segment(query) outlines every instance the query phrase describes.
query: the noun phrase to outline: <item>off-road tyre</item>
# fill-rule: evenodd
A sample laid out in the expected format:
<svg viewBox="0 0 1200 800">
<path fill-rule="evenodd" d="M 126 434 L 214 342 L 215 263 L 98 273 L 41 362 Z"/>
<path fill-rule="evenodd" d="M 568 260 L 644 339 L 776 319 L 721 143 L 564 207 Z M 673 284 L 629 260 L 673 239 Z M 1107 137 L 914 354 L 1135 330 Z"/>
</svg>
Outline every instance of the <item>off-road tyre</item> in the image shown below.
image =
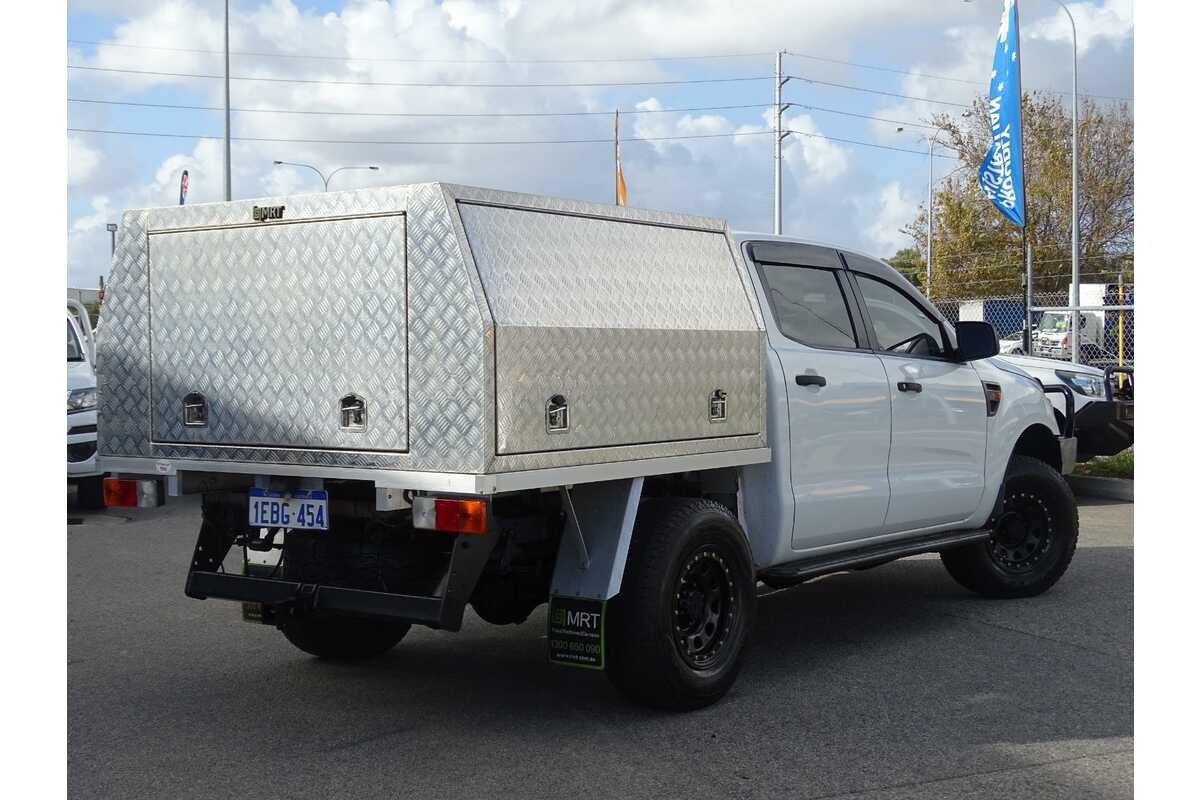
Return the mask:
<svg viewBox="0 0 1200 800">
<path fill-rule="evenodd" d="M 653 498 L 640 504 L 620 592 L 611 602 L 605 624 L 607 671 L 611 682 L 629 698 L 644 705 L 678 711 L 698 709 L 716 702 L 730 689 L 740 671 L 755 613 L 755 580 L 749 548 L 741 527 L 726 507 L 710 500 L 689 498 Z"/>
<path fill-rule="evenodd" d="M 1074 496 L 1063 475 L 1041 460 L 1019 455 L 1012 457 L 1005 480 L 1003 504 L 997 516 L 990 523 L 994 531 L 989 539 L 942 552 L 941 558 L 950 575 L 962 586 L 986 597 L 997 598 L 1035 597 L 1052 587 L 1064 574 L 1074 555 L 1078 537 L 1078 510 Z"/>
<path fill-rule="evenodd" d="M 79 508 L 87 510 L 97 510 L 105 508 L 103 497 L 103 476 L 96 476 L 77 480 L 77 504 Z"/>
<path fill-rule="evenodd" d="M 351 661 L 377 657 L 392 649 L 406 634 L 411 626 L 405 623 L 346 616 L 282 615 L 277 619 L 277 625 L 287 640 L 302 651 L 323 659 Z"/>
</svg>

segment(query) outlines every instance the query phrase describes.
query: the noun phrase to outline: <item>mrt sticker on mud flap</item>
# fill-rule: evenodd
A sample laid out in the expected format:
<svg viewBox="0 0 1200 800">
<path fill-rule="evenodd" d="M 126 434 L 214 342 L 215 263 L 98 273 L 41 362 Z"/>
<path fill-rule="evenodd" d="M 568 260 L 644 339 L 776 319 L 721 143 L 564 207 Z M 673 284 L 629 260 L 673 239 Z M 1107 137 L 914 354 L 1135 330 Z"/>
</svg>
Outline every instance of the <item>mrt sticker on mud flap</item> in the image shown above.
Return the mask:
<svg viewBox="0 0 1200 800">
<path fill-rule="evenodd" d="M 549 658 L 552 663 L 602 670 L 605 665 L 604 640 L 604 620 L 606 601 L 593 599 L 551 596 L 548 617 L 548 637 Z"/>
</svg>

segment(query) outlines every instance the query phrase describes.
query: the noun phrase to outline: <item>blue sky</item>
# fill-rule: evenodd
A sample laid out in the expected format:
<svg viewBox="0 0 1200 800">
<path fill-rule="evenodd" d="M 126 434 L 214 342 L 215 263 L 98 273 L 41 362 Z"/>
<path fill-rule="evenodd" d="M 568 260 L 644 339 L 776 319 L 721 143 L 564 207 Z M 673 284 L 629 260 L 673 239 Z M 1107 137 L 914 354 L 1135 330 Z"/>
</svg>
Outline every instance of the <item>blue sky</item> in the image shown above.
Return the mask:
<svg viewBox="0 0 1200 800">
<path fill-rule="evenodd" d="M 769 76 L 773 56 L 617 63 L 511 63 L 519 59 L 577 60 L 791 51 L 784 64 L 789 75 L 962 104 L 984 89 L 1001 2 L 850 0 L 834 3 L 596 1 L 585 3 L 463 0 L 235 1 L 232 50 L 270 55 L 234 56 L 232 74 L 306 81 L 581 83 Z M 336 115 L 234 113 L 233 136 L 290 139 L 453 141 L 610 137 L 612 117 L 506 118 L 416 118 L 343 116 L 349 112 L 400 113 L 625 110 L 771 103 L 771 80 L 667 86 L 490 89 L 381 87 L 234 80 L 233 107 L 340 112 Z M 804 105 L 917 123 L 952 107 L 794 80 L 785 87 L 790 128 L 917 151 L 916 155 L 798 135 L 785 142 L 785 232 L 844 243 L 887 256 L 906 243 L 896 230 L 915 215 L 925 195 L 928 162 L 916 128 L 897 135 L 893 124 L 798 107 Z M 313 163 L 325 169 L 348 163 L 378 163 L 380 172 L 343 172 L 334 187 L 444 180 L 608 202 L 612 195 L 612 149 L 609 144 L 507 145 L 414 145 L 234 142 L 234 197 L 252 197 L 321 189 L 311 172 L 271 166 L 274 159 Z M 176 203 L 180 170 L 190 169 L 192 203 L 221 198 L 221 145 L 214 140 L 69 133 L 69 282 L 90 287 L 107 268 L 108 236 L 103 227 L 126 208 Z M 771 138 L 768 134 L 624 143 L 621 150 L 632 205 L 722 216 L 739 228 L 768 230 L 771 218 Z M 78 0 L 69 4 L 67 63 L 110 70 L 220 74 L 220 55 L 184 51 L 221 49 L 220 0 Z M 1081 91 L 1132 98 L 1132 0 L 1070 3 L 1079 26 Z M 221 81 L 71 68 L 68 72 L 69 99 L 220 107 Z M 1051 0 L 1021 2 L 1025 86 L 1062 90 L 1070 87 L 1070 47 L 1065 18 Z M 67 102 L 70 128 L 221 135 L 221 112 Z M 766 108 L 623 115 L 623 136 L 652 138 L 762 130 Z M 451 63 L 447 60 L 509 60 L 505 63 Z M 935 167 L 940 175 L 958 165 L 946 160 Z M 908 74 L 819 59 L 898 69 Z"/>
</svg>

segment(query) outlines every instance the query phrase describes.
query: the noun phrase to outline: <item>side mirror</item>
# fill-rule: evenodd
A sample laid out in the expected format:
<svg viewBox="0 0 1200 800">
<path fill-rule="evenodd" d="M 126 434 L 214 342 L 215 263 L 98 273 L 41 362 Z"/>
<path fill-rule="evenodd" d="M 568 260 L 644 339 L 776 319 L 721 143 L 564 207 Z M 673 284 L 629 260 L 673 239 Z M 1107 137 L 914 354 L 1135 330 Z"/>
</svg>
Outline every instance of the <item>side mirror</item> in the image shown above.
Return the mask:
<svg viewBox="0 0 1200 800">
<path fill-rule="evenodd" d="M 975 321 L 960 321 L 955 324 L 955 330 L 957 342 L 956 356 L 959 361 L 966 362 L 990 357 L 999 354 L 999 342 L 994 328 L 990 323 Z"/>
</svg>

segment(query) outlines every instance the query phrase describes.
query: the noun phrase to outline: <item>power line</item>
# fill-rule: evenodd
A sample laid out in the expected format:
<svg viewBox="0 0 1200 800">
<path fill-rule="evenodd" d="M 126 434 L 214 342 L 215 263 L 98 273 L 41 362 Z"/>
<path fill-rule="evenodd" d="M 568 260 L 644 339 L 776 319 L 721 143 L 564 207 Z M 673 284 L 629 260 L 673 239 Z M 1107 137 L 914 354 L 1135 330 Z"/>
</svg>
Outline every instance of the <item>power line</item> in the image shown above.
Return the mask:
<svg viewBox="0 0 1200 800">
<path fill-rule="evenodd" d="M 928 157 L 928 152 L 923 150 L 916 150 L 894 146 L 829 136 L 816 133 L 785 129 L 786 133 L 822 139 L 835 142 L 871 147 L 891 151 L 907 153 Z M 957 157 L 934 152 L 934 157 L 958 161 Z"/>
<path fill-rule="evenodd" d="M 968 105 L 956 102 L 913 96 L 849 84 L 838 83 L 819 80 L 795 75 L 787 77 L 813 84 L 897 98 L 909 100 L 918 101 L 967 109 L 972 107 Z"/>
<path fill-rule="evenodd" d="M 465 59 L 361 57 L 252 51 L 230 51 L 231 56 L 339 61 L 357 63 L 396 63 L 467 64 L 493 65 L 502 64 L 578 64 L 601 63 L 646 63 L 664 61 L 693 61 L 766 57 L 774 55 L 774 51 L 757 51 L 716 54 L 569 59 Z M 843 66 L 955 83 L 983 88 L 987 83 L 975 80 L 934 74 L 892 66 L 849 61 L 790 50 L 784 50 L 788 56 Z M 223 55 L 224 51 L 157 46 L 75 39 L 67 39 L 68 44 L 215 55 Z M 1079 93 L 1081 96 L 1099 99 L 1129 101 L 1131 97 Z M 1065 96 L 1071 92 L 1060 90 L 1031 88 L 1030 91 L 1041 91 Z"/>
<path fill-rule="evenodd" d="M 234 108 L 229 109 L 237 113 L 271 113 L 295 115 L 436 118 L 526 118 L 579 117 L 599 116 L 607 118 L 612 116 L 613 111 L 504 112 L 374 112 L 309 110 L 270 108 Z M 67 102 L 181 110 L 224 111 L 224 106 L 209 106 L 112 100 L 84 98 L 67 98 Z M 747 104 L 651 109 L 620 109 L 621 113 L 630 115 L 668 113 L 687 113 L 703 111 L 720 111 L 770 108 L 772 103 Z M 791 103 L 791 107 L 901 125 L 933 129 L 937 126 L 907 120 L 900 120 L 799 103 Z"/>
<path fill-rule="evenodd" d="M 436 145 L 443 146 L 466 145 L 535 145 L 612 143 L 612 138 L 534 139 L 488 140 L 344 140 L 309 138 L 255 137 L 231 137 L 236 141 L 315 144 L 368 145 Z M 773 130 L 768 129 L 708 134 L 691 134 L 648 137 L 624 137 L 621 142 L 648 142 L 724 138 L 772 134 Z M 67 128 L 67 132 L 88 134 L 196 139 L 220 139 L 224 137 L 210 135 L 84 128 Z M 819 133 L 788 129 L 787 133 L 841 143 L 925 156 L 927 151 L 909 149 L 858 140 L 827 136 Z M 935 157 L 952 158 L 935 153 Z"/>
<path fill-rule="evenodd" d="M 939 256 L 943 258 L 956 257 L 966 257 L 980 255 L 992 255 L 1003 254 L 1006 249 L 1011 249 L 1015 251 L 1012 255 L 1019 255 L 1021 248 L 1020 242 L 1002 243 L 996 248 L 984 250 L 945 253 Z M 1069 242 L 1056 243 L 1051 242 L 1030 245 L 1036 250 L 1055 249 L 1064 249 L 1070 246 Z M 1131 257 L 1133 253 L 1118 253 L 1111 256 L 1081 256 L 1081 258 L 1102 258 L 1109 257 L 1118 258 Z"/>
<path fill-rule="evenodd" d="M 331 79 L 313 79 L 231 75 L 230 80 L 276 83 L 359 86 L 378 86 L 412 88 L 587 88 L 716 84 L 773 80 L 773 76 L 747 76 L 692 79 L 666 79 L 633 81 L 593 82 L 549 82 L 499 83 L 485 82 L 451 83 L 416 81 L 399 82 L 381 81 L 355 81 Z M 970 109 L 970 105 L 951 101 L 917 96 L 849 84 L 840 83 L 793 75 L 788 77 L 811 84 L 957 108 Z M 147 76 L 222 80 L 225 76 L 200 73 L 185 73 L 76 65 L 67 64 L 68 69 Z M 927 128 L 932 126 L 919 124 Z"/>
<path fill-rule="evenodd" d="M 639 63 L 643 62 L 709 60 L 759 57 L 774 55 L 774 51 L 765 51 L 718 54 L 566 59 L 465 59 L 357 57 L 310 54 L 276 53 L 230 50 L 230 56 L 236 56 L 328 60 L 356 62 L 406 63 L 457 64 L 568 64 L 591 63 Z M 67 43 L 105 47 L 112 47 L 219 55 L 223 55 L 224 51 L 105 42 L 90 40 L 67 39 Z"/>
<path fill-rule="evenodd" d="M 985 82 L 969 79 L 925 73 L 920 71 L 880 65 L 867 64 L 836 59 L 791 51 L 786 51 L 787 55 L 806 59 L 869 70 L 878 71 L 921 78 L 951 82 L 983 88 L 987 86 Z M 1098 99 L 1130 101 L 1129 97 L 1080 93 L 1080 96 Z M 1069 95 L 1069 91 L 1030 87 L 1028 91 L 1042 91 L 1050 94 Z"/>
<path fill-rule="evenodd" d="M 270 108 L 235 108 L 229 110 L 239 113 L 271 113 L 296 115 L 441 118 L 547 117 L 574 117 L 599 116 L 610 118 L 614 111 L 511 112 L 373 112 L 305 110 Z M 110 100 L 83 98 L 67 98 L 67 102 L 169 109 L 211 111 L 224 111 L 224 106 L 207 106 Z M 688 112 L 768 108 L 772 103 L 677 108 L 620 110 L 622 114 L 684 113 Z"/>
<path fill-rule="evenodd" d="M 987 269 L 1012 266 L 1024 266 L 1024 262 L 1005 262 L 1001 263 L 967 266 L 961 266 L 945 269 L 951 272 L 963 272 L 978 269 Z M 1133 257 L 1133 253 L 1116 253 L 1087 256 L 1080 256 L 1080 261 L 1097 261 L 1127 259 Z M 1070 256 L 1065 257 L 1035 260 L 1034 265 L 1068 262 L 1072 260 Z M 964 257 L 973 254 L 943 253 L 939 258 L 949 258 Z M 980 251 L 979 254 L 986 254 L 987 251 Z"/>
<path fill-rule="evenodd" d="M 535 139 L 492 140 L 347 140 L 306 138 L 251 137 L 230 137 L 235 141 L 287 143 L 361 145 L 530 145 L 612 143 L 613 138 Z M 220 136 L 175 133 L 78 128 L 67 128 L 68 132 L 78 133 L 196 139 L 224 139 Z M 635 137 L 623 138 L 622 142 L 642 141 L 647 142 L 672 140 L 716 138 L 768 134 L 771 130 L 748 131 L 713 134 L 699 134 L 653 137 Z"/>
<path fill-rule="evenodd" d="M 970 277 L 957 279 L 956 283 L 965 285 L 978 284 L 1010 283 L 1019 282 L 1022 276 L 1018 273 L 1010 277 L 1000 278 L 974 278 Z M 1115 275 L 1117 271 L 1081 273 L 1081 277 L 1107 277 Z M 959 302 L 985 299 L 989 298 L 952 298 L 940 299 L 934 302 Z M 1035 276 L 1035 280 L 1040 277 L 1045 280 L 1069 278 L 1069 275 L 1047 276 Z M 1034 295 L 1066 291 L 1064 288 L 1057 290 L 1049 290 L 1037 291 Z M 1127 289 L 1133 284 L 1126 284 Z"/>
<path fill-rule="evenodd" d="M 793 102 L 789 104 L 795 108 L 801 108 L 816 111 L 871 120 L 906 126 L 918 127 L 928 129 L 936 129 L 937 126 L 930 125 L 925 123 L 903 120 L 890 119 L 871 115 L 852 112 Z"/>
<path fill-rule="evenodd" d="M 694 79 L 673 79 L 603 82 L 537 82 L 515 83 L 479 83 L 409 82 L 355 81 L 329 79 L 310 79 L 231 75 L 230 80 L 262 82 L 332 85 L 377 86 L 419 88 L 572 88 L 675 85 L 729 83 L 773 80 L 773 76 L 752 76 Z M 68 64 L 66 68 L 87 71 L 165 77 L 212 79 L 224 80 L 224 75 L 168 72 L 85 66 Z"/>
</svg>

